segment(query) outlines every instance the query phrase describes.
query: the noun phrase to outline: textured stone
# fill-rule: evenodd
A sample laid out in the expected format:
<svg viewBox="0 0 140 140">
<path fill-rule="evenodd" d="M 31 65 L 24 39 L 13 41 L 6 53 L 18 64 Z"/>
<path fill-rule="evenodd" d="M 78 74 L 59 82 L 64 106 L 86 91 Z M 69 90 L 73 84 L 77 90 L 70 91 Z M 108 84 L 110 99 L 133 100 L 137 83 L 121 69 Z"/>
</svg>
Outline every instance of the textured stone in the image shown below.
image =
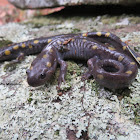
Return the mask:
<svg viewBox="0 0 140 140">
<path fill-rule="evenodd" d="M 110 4 L 123 4 L 121 5 L 133 4 L 140 3 L 140 1 L 138 0 L 139 1 L 128 0 L 130 1 L 126 0 L 40 0 L 42 1 L 38 0 L 7 0 L 14 5 L 19 8 L 25 9 L 29 9 L 44 8 L 51 7 L 66 6 L 81 5 L 95 5 Z"/>
</svg>

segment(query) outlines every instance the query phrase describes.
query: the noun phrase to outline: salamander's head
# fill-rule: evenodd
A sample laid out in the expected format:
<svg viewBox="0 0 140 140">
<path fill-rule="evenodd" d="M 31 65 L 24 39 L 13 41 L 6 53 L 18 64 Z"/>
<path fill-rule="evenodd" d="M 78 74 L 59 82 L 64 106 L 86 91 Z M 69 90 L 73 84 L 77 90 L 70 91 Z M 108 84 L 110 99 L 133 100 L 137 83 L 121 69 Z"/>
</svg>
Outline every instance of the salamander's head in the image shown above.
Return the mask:
<svg viewBox="0 0 140 140">
<path fill-rule="evenodd" d="M 28 69 L 26 73 L 27 73 L 27 81 L 30 86 L 36 87 L 44 84 L 52 78 L 52 76 L 54 73 L 57 65 L 56 56 L 55 52 L 52 52 L 55 50 L 51 49 L 53 50 L 49 50 L 50 52 L 47 51 L 47 52 L 44 51 L 40 54 L 39 55 L 32 63 L 30 69 Z"/>
</svg>

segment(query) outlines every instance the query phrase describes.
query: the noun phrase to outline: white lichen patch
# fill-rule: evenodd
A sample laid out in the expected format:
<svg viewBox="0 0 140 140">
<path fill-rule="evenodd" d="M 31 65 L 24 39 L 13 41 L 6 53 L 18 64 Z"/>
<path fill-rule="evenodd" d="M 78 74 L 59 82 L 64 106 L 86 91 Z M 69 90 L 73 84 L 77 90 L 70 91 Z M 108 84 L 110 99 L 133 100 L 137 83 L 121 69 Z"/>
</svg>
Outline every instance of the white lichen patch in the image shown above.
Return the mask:
<svg viewBox="0 0 140 140">
<path fill-rule="evenodd" d="M 90 139 L 106 140 L 111 139 L 133 139 L 138 140 L 140 136 L 140 129 L 137 123 L 136 125 L 137 118 L 136 113 L 140 99 L 140 70 L 135 80 L 129 88 L 130 93 L 126 94 L 120 101 L 117 96 L 120 93 L 110 91 L 101 87 L 92 79 L 82 82 L 81 80 L 81 76 L 77 76 L 76 73 L 71 75 L 70 81 L 62 85 L 62 89 L 59 91 L 57 88 L 57 83 L 53 82 L 51 83 L 47 83 L 39 87 L 30 87 L 26 80 L 26 71 L 30 66 L 31 63 L 36 56 L 27 56 L 21 63 L 17 64 L 16 68 L 12 71 L 4 71 L 4 67 L 6 62 L 1 63 L 0 68 L 0 128 L 0 139 L 8 140 L 9 139 L 17 140 L 18 139 L 29 139 L 33 140 L 35 139 L 60 140 L 64 140 L 68 139 L 68 131 L 74 131 L 74 136 L 82 140 L 85 134 Z M 31 38 L 27 35 L 28 33 L 28 27 L 24 25 L 14 24 L 8 24 L 0 28 L 3 33 L 0 33 L 0 37 L 1 36 L 11 39 L 10 38 L 14 41 L 20 36 L 18 35 L 23 35 L 23 40 L 22 41 Z M 67 27 L 61 26 L 67 29 L 59 31 L 64 33 L 68 29 L 74 28 L 74 26 L 79 24 L 78 21 L 71 22 Z M 81 27 L 93 19 L 87 19 L 84 21 L 83 19 L 79 26 Z M 18 29 L 16 34 L 12 39 L 13 34 L 12 27 L 15 31 L 17 25 Z M 86 30 L 90 28 L 89 26 L 83 26 Z M 85 71 L 85 68 L 81 68 L 81 72 Z M 9 28 L 9 35 L 7 35 L 7 31 Z M 63 92 L 60 96 L 59 92 Z M 94 24 L 90 22 L 89 24 Z"/>
<path fill-rule="evenodd" d="M 57 29 L 66 28 L 66 29 L 73 28 L 75 26 L 70 22 L 71 23 L 66 22 L 62 24 L 56 26 Z"/>
<path fill-rule="evenodd" d="M 5 39 L 12 40 L 14 42 L 18 42 L 23 40 L 27 40 L 29 38 L 28 33 L 30 31 L 27 30 L 27 26 L 16 24 L 18 23 L 10 23 L 6 25 L 0 27 L 0 32 L 1 30 L 0 35 L 1 36 L 5 37 Z"/>
</svg>

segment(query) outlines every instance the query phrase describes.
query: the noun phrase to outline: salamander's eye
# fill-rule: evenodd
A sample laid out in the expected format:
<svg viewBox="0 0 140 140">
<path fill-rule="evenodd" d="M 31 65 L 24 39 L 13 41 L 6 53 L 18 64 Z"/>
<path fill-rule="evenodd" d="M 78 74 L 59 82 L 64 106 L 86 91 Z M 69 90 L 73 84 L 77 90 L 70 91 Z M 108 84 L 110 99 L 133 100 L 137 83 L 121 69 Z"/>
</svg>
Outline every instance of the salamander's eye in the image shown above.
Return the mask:
<svg viewBox="0 0 140 140">
<path fill-rule="evenodd" d="M 42 74 L 44 73 L 40 74 L 40 78 L 43 79 L 46 77 L 46 74 Z"/>
<path fill-rule="evenodd" d="M 28 69 L 27 68 L 26 74 L 29 74 L 30 70 Z"/>
</svg>

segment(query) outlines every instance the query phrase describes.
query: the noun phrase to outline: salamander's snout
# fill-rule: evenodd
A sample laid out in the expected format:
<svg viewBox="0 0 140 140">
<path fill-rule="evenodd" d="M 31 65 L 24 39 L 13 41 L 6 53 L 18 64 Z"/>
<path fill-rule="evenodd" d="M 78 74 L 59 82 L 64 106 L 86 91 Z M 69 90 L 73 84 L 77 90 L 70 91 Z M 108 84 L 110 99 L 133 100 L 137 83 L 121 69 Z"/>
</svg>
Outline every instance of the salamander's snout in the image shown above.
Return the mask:
<svg viewBox="0 0 140 140">
<path fill-rule="evenodd" d="M 46 74 L 44 73 L 37 73 L 39 72 L 36 73 L 29 69 L 26 71 L 27 77 L 27 81 L 30 86 L 36 87 L 41 85 L 45 83 L 46 81 Z"/>
<path fill-rule="evenodd" d="M 36 87 L 44 84 L 49 81 L 50 81 L 51 78 L 52 80 L 52 76 L 54 72 L 55 71 L 44 69 L 43 71 L 43 68 L 41 69 L 38 68 L 37 70 L 35 69 L 29 69 L 26 71 L 27 77 L 27 81 L 30 86 Z"/>
</svg>

